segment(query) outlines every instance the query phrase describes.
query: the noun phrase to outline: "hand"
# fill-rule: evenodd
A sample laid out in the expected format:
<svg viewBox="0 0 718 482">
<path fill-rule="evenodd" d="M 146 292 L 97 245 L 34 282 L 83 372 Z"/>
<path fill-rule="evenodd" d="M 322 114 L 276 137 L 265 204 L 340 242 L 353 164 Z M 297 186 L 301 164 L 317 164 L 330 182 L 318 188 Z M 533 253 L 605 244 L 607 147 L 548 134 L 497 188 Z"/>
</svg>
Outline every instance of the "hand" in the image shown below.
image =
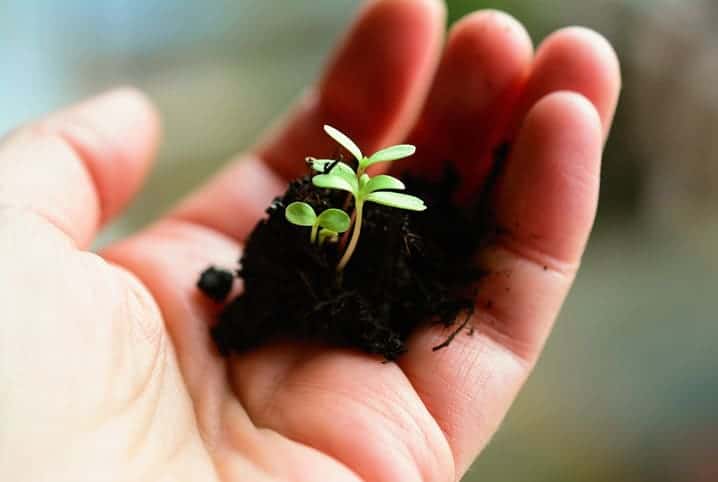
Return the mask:
<svg viewBox="0 0 718 482">
<path fill-rule="evenodd" d="M 321 81 L 307 93 L 282 125 L 155 225 L 112 246 L 98 256 L 86 250 L 100 226 L 117 213 L 136 190 L 154 153 L 159 131 L 156 114 L 139 93 L 126 89 L 107 94 L 10 134 L 0 147 L 0 410 L 0 481 L 150 480 L 235 481 L 457 481 L 491 437 L 535 363 L 576 272 L 595 215 L 602 148 L 616 104 L 620 80 L 615 54 L 600 36 L 579 28 L 564 29 L 549 37 L 534 55 L 528 35 L 516 21 L 498 12 L 476 12 L 454 25 L 443 47 L 444 10 L 435 0 L 377 0 L 368 3 L 337 51 Z M 197 276 L 208 264 L 234 265 L 242 243 L 270 201 L 301 168 L 304 155 L 330 154 L 335 148 L 320 128 L 326 121 L 351 134 L 366 151 L 405 140 L 418 146 L 418 162 L 436 169 L 444 159 L 454 159 L 474 190 L 483 187 L 491 167 L 491 152 L 499 143 L 510 139 L 514 146 L 493 190 L 492 209 L 503 233 L 476 254 L 478 261 L 492 273 L 480 282 L 473 336 L 458 336 L 450 348 L 435 353 L 430 349 L 446 337 L 446 330 L 430 326 L 412 338 L 408 353 L 393 365 L 358 353 L 287 345 L 266 347 L 228 361 L 216 355 L 207 328 L 217 310 L 194 289 Z"/>
</svg>

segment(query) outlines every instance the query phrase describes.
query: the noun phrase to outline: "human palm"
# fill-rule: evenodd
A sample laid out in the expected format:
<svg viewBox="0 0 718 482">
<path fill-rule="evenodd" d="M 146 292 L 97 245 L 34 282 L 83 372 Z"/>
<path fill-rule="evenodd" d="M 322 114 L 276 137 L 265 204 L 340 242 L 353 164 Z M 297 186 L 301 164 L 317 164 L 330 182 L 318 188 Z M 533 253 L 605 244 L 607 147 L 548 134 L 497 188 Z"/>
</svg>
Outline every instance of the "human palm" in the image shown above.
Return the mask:
<svg viewBox="0 0 718 482">
<path fill-rule="evenodd" d="M 439 1 L 379 0 L 367 3 L 316 87 L 310 89 L 280 127 L 153 226 L 104 250 L 100 256 L 85 251 L 100 225 L 117 213 L 138 187 L 155 150 L 159 128 L 155 113 L 139 93 L 125 88 L 87 102 L 8 135 L 0 148 L 0 304 L 4 314 L 0 330 L 0 480 L 31 481 L 127 480 L 280 481 L 457 481 L 493 434 L 535 362 L 576 272 L 595 212 L 602 147 L 616 103 L 620 82 L 616 57 L 602 37 L 580 28 L 563 29 L 546 40 L 534 55 L 528 35 L 516 21 L 498 12 L 477 12 L 456 23 L 442 47 L 444 13 Z M 426 327 L 409 341 L 409 352 L 394 364 L 348 350 L 285 343 L 269 346 L 226 360 L 216 353 L 207 331 L 218 308 L 202 298 L 194 287 L 198 273 L 209 264 L 233 265 L 247 234 L 288 180 L 303 172 L 303 155 L 330 155 L 334 148 L 320 130 L 328 122 L 351 134 L 366 151 L 404 140 L 418 146 L 415 163 L 428 172 L 440 170 L 442 161 L 453 159 L 462 173 L 466 196 L 488 189 L 497 234 L 477 250 L 477 262 L 490 273 L 479 284 L 473 336 L 459 336 L 447 350 L 430 350 L 447 335 L 440 327 Z M 511 155 L 499 171 L 492 168 L 493 150 L 507 140 L 512 143 Z"/>
</svg>

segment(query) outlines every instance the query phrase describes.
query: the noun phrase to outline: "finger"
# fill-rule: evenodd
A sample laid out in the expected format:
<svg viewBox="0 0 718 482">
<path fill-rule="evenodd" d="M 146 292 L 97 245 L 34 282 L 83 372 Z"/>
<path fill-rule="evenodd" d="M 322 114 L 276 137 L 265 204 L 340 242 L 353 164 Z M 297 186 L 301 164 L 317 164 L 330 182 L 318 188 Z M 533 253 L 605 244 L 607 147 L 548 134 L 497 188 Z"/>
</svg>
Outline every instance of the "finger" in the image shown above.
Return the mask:
<svg viewBox="0 0 718 482">
<path fill-rule="evenodd" d="M 119 89 L 87 101 L 22 128 L 10 134 L 0 146 L 0 206 L 9 206 L 32 210 L 54 224 L 72 238 L 78 246 L 88 246 L 99 226 L 118 212 L 137 190 L 153 158 L 159 137 L 159 122 L 155 111 L 143 95 L 132 89 Z"/>
<path fill-rule="evenodd" d="M 583 97 L 573 93 L 555 93 L 538 102 L 527 116 L 499 186 L 496 204 L 498 235 L 479 255 L 480 264 L 489 274 L 478 283 L 479 298 L 472 320 L 477 332 L 472 336 L 458 336 L 447 349 L 432 354 L 431 348 L 445 339 L 446 331 L 433 326 L 411 340 L 408 353 L 399 363 L 444 431 L 452 448 L 459 473 L 465 470 L 496 429 L 536 360 L 573 279 L 595 214 L 603 137 L 601 121 L 593 105 Z"/>
<path fill-rule="evenodd" d="M 443 161 L 450 161 L 462 174 L 465 183 L 476 189 L 485 177 L 491 166 L 491 151 L 502 135 L 510 118 L 511 108 L 516 101 L 529 72 L 533 55 L 532 41 L 521 24 L 505 13 L 494 11 L 482 11 L 466 16 L 452 28 L 435 80 L 420 118 L 409 137 L 409 142 L 417 146 L 417 154 L 405 164 L 412 171 L 431 176 L 441 175 Z"/>
<path fill-rule="evenodd" d="M 586 28 L 572 27 L 560 30 L 546 38 L 539 47 L 531 74 L 513 118 L 513 123 L 507 141 L 517 135 L 526 113 L 541 99 L 552 92 L 569 91 L 579 93 L 591 101 L 598 112 L 601 119 L 604 137 L 607 136 L 615 111 L 620 90 L 621 80 L 619 63 L 615 52 L 608 41 L 599 34 Z"/>
<path fill-rule="evenodd" d="M 286 179 L 292 179 L 305 172 L 304 156 L 328 157 L 336 152 L 336 145 L 322 132 L 322 125 L 328 123 L 350 134 L 360 147 L 368 152 L 404 135 L 412 123 L 425 96 L 439 56 L 444 27 L 445 9 L 442 2 L 435 0 L 374 0 L 367 3 L 332 58 L 320 82 L 308 92 L 283 122 L 271 132 L 256 151 L 274 169 Z"/>
<path fill-rule="evenodd" d="M 237 240 L 245 240 L 274 197 L 279 196 L 286 188 L 286 181 L 271 168 L 256 156 L 246 155 L 236 160 L 213 177 L 209 182 L 187 198 L 171 213 L 170 217 L 210 228 L 218 232 Z"/>
</svg>

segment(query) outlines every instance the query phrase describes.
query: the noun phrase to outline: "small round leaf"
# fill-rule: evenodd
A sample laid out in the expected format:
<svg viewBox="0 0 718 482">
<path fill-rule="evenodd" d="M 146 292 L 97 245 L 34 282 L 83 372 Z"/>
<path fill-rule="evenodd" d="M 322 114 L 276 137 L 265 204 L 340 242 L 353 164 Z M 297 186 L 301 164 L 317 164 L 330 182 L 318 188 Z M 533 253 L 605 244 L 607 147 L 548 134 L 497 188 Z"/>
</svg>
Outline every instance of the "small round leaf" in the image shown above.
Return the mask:
<svg viewBox="0 0 718 482">
<path fill-rule="evenodd" d="M 348 214 L 342 210 L 333 208 L 329 208 L 321 213 L 318 218 L 318 222 L 321 227 L 338 233 L 342 233 L 348 230 L 351 224 L 351 220 Z"/>
<path fill-rule="evenodd" d="M 312 181 L 314 185 L 320 188 L 344 190 L 354 194 L 357 190 L 354 184 L 340 176 L 332 174 L 321 174 L 313 177 Z M 356 184 L 356 179 L 354 179 L 354 180 Z"/>
<path fill-rule="evenodd" d="M 314 210 L 309 204 L 302 202 L 292 202 L 285 210 L 285 218 L 291 223 L 300 226 L 312 226 L 315 224 L 317 217 Z"/>
<path fill-rule="evenodd" d="M 380 204 L 391 207 L 414 211 L 423 211 L 427 208 L 423 200 L 417 197 L 401 193 L 389 192 L 373 192 L 367 196 L 366 201 L 374 202 Z"/>
<path fill-rule="evenodd" d="M 337 129 L 329 125 L 325 125 L 324 128 L 325 132 L 337 142 L 341 145 L 349 152 L 360 162 L 364 156 L 358 146 L 346 135 Z"/>
</svg>

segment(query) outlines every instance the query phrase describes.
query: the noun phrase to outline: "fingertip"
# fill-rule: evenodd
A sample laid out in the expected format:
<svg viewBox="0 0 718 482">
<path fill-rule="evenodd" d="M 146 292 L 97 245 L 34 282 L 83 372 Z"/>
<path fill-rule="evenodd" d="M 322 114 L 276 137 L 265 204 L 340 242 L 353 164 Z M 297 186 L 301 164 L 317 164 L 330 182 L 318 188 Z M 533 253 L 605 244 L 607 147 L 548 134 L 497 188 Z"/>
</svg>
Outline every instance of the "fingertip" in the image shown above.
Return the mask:
<svg viewBox="0 0 718 482">
<path fill-rule="evenodd" d="M 558 30 L 546 38 L 542 44 L 542 48 L 551 49 L 555 48 L 564 51 L 575 51 L 577 56 L 582 56 L 588 58 L 593 57 L 601 60 L 600 64 L 604 71 L 604 75 L 608 85 L 619 91 L 622 83 L 620 64 L 618 55 L 609 40 L 598 32 L 589 28 L 580 26 L 571 26 Z"/>
<path fill-rule="evenodd" d="M 141 185 L 152 163 L 159 145 L 161 136 L 161 125 L 159 112 L 145 93 L 134 87 L 122 86 L 100 94 L 51 117 L 50 123 L 56 122 L 59 128 L 88 151 L 93 162 L 88 162 L 87 167 L 96 183 L 103 207 L 102 216 L 103 222 L 117 214 L 137 191 Z"/>
<path fill-rule="evenodd" d="M 125 138 L 136 142 L 125 142 L 125 147 L 134 151 L 138 156 L 129 155 L 128 157 L 137 161 L 145 160 L 152 155 L 157 148 L 161 139 L 162 130 L 160 113 L 154 103 L 146 93 L 135 87 L 129 86 L 121 86 L 100 94 L 80 104 L 77 109 L 87 115 L 92 116 L 97 116 L 98 120 L 122 132 Z"/>
<path fill-rule="evenodd" d="M 558 91 L 547 95 L 538 101 L 528 114 L 522 129 L 531 132 L 550 130 L 554 132 L 566 132 L 564 136 L 541 137 L 547 141 L 563 141 L 570 137 L 580 137 L 587 141 L 595 140 L 596 134 L 600 140 L 602 126 L 601 117 L 593 103 L 583 95 L 572 91 Z"/>
<path fill-rule="evenodd" d="M 447 8 L 445 0 L 418 0 L 424 3 L 428 9 L 432 9 L 436 16 L 444 21 L 447 17 Z"/>
<path fill-rule="evenodd" d="M 459 20 L 453 25 L 449 34 L 449 42 L 459 44 L 464 43 L 469 46 L 487 38 L 494 39 L 497 45 L 507 41 L 509 46 L 503 45 L 502 55 L 512 54 L 518 58 L 516 64 L 524 64 L 529 61 L 533 53 L 533 44 L 528 32 L 520 22 L 510 15 L 502 11 L 491 9 L 487 9 L 470 13 Z"/>
<path fill-rule="evenodd" d="M 463 175 L 464 190 L 473 191 L 483 182 L 491 165 L 486 155 L 501 134 L 509 120 L 510 106 L 514 105 L 530 72 L 533 50 L 531 39 L 522 25 L 508 14 L 495 10 L 482 10 L 467 15 L 456 22 L 450 30 L 442 58 L 427 101 L 409 139 L 419 146 L 419 154 L 407 168 L 411 170 L 422 170 L 425 176 L 439 175 L 442 164 L 436 161 L 450 159 Z M 399 170 L 404 169 L 403 162 L 394 166 Z"/>
<path fill-rule="evenodd" d="M 447 15 L 447 9 L 444 0 L 369 0 L 363 4 L 358 18 L 362 19 L 365 13 L 372 12 L 387 12 L 392 15 L 398 12 L 411 15 L 416 14 L 423 15 L 427 15 L 435 21 L 445 22 Z"/>
<path fill-rule="evenodd" d="M 519 169 L 533 174 L 524 176 L 527 183 L 531 183 L 532 176 L 538 186 L 543 179 L 546 186 L 560 184 L 564 185 L 566 180 L 570 179 L 575 193 L 580 189 L 582 198 L 591 200 L 592 206 L 597 202 L 601 157 L 603 146 L 601 118 L 592 102 L 580 94 L 568 91 L 560 91 L 549 94 L 536 103 L 527 116 L 518 139 L 517 148 L 524 152 L 516 152 L 523 164 Z M 576 197 L 565 201 L 572 204 Z"/>
<path fill-rule="evenodd" d="M 543 76 L 543 95 L 550 93 L 549 88 L 554 91 L 566 89 L 579 92 L 592 102 L 601 117 L 604 133 L 608 132 L 612 121 L 621 87 L 620 63 L 617 54 L 607 39 L 599 33 L 584 27 L 573 26 L 561 29 L 550 35 L 541 44 L 536 55 L 535 74 L 538 78 Z"/>
<path fill-rule="evenodd" d="M 140 123 L 154 139 L 160 136 L 161 128 L 160 114 L 154 103 L 144 91 L 132 86 L 120 86 L 106 91 L 88 99 L 69 109 L 70 111 L 90 113 L 106 109 L 112 109 L 113 117 L 128 122 Z"/>
<path fill-rule="evenodd" d="M 510 102 L 509 97 L 516 93 L 528 74 L 533 56 L 533 45 L 529 35 L 521 23 L 506 13 L 495 10 L 483 10 L 467 15 L 455 24 L 450 31 L 446 49 L 446 64 L 454 78 L 452 82 L 444 81 L 446 91 L 439 93 L 447 102 L 459 98 L 464 106 L 464 110 L 472 119 L 481 112 L 489 109 L 488 99 L 501 102 Z M 470 123 L 470 119 L 461 120 Z"/>
<path fill-rule="evenodd" d="M 445 2 L 442 0 L 383 0 L 385 1 L 402 2 L 408 5 L 412 8 L 422 11 L 443 28 L 445 24 L 447 16 L 447 8 Z"/>
<path fill-rule="evenodd" d="M 63 231 L 79 246 L 86 247 L 94 236 L 98 227 L 119 211 L 129 200 L 139 187 L 154 155 L 159 134 L 159 123 L 157 113 L 145 97 L 134 89 L 122 88 L 102 94 L 31 123 L 15 131 L 0 146 L 0 171 L 6 182 L 5 189 L 0 189 L 0 204 L 22 207 L 33 211 Z"/>
<path fill-rule="evenodd" d="M 582 95 L 566 91 L 549 94 L 537 102 L 526 117 L 507 165 L 505 174 L 498 188 L 496 201 L 499 223 L 508 230 L 515 245 L 529 247 L 530 251 L 544 255 L 558 266 L 564 263 L 573 266 L 580 257 L 595 217 L 599 190 L 601 157 L 603 145 L 601 120 L 594 105 Z"/>
</svg>

